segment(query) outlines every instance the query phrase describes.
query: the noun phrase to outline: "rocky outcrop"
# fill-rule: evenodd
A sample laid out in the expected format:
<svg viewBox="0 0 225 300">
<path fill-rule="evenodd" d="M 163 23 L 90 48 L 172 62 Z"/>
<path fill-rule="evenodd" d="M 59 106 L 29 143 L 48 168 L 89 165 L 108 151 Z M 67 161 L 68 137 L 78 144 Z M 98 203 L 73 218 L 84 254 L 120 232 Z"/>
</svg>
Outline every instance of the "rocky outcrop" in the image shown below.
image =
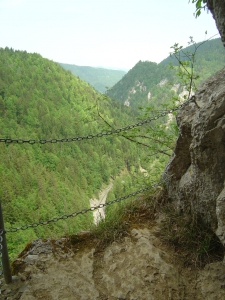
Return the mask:
<svg viewBox="0 0 225 300">
<path fill-rule="evenodd" d="M 211 12 L 214 19 L 215 19 L 216 25 L 220 33 L 223 44 L 225 47 L 225 1 L 223 0 L 207 0 L 207 6 L 208 8 Z"/>
<path fill-rule="evenodd" d="M 167 84 L 168 83 L 168 79 L 166 78 L 164 79 L 163 79 L 156 85 L 160 86 L 163 86 Z"/>
<path fill-rule="evenodd" d="M 86 232 L 78 236 L 74 236 L 72 242 L 67 237 L 58 240 L 48 239 L 43 240 L 39 239 L 28 245 L 13 265 L 16 273 L 11 284 L 2 286 L 2 300 L 33 300 L 37 299 L 50 300 L 101 300 L 105 299 L 112 300 L 124 299 L 135 300 L 163 300 L 167 299 L 180 300 L 190 299 L 201 300 L 214 300 L 225 299 L 224 279 L 225 275 L 225 265 L 220 262 L 213 263 L 206 265 L 204 269 L 198 270 L 192 267 L 186 268 L 176 263 L 171 261 L 171 249 L 162 249 L 162 243 L 154 234 L 154 228 L 133 228 L 127 236 L 119 242 L 114 242 L 103 249 L 97 249 L 97 244 L 92 240 L 90 235 Z"/>
<path fill-rule="evenodd" d="M 113 186 L 113 182 L 111 181 L 109 185 L 107 187 L 100 191 L 98 198 L 90 199 L 90 207 L 94 207 L 99 205 L 101 204 L 105 204 L 107 197 L 107 196 L 109 192 L 112 188 Z M 94 224 L 96 224 L 96 225 L 103 219 L 105 219 L 105 206 L 102 207 L 98 209 L 94 210 L 93 209 Z"/>
<path fill-rule="evenodd" d="M 179 134 L 173 156 L 167 167 L 163 176 L 168 190 L 169 196 L 173 201 L 179 210 L 190 211 L 203 217 L 204 221 L 209 223 L 220 239 L 225 246 L 225 189 L 224 185 L 225 177 L 225 68 L 212 76 L 203 83 L 197 91 L 192 101 L 187 101 L 177 115 L 177 122 L 179 129 Z"/>
</svg>

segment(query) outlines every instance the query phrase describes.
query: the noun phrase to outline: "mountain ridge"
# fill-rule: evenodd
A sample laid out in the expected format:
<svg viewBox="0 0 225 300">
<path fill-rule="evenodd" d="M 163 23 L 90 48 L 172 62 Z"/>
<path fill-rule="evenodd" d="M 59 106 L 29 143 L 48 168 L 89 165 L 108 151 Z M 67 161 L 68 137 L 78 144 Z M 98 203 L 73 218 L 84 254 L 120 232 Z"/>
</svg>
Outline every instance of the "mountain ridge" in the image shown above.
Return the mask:
<svg viewBox="0 0 225 300">
<path fill-rule="evenodd" d="M 101 67 L 80 66 L 76 65 L 62 63 L 58 63 L 66 70 L 69 70 L 74 75 L 79 77 L 90 84 L 91 85 L 98 91 L 102 93 L 103 93 L 109 88 L 110 88 L 123 77 L 126 73 L 125 71 L 121 70 L 108 69 Z"/>
<path fill-rule="evenodd" d="M 107 92 L 108 96 L 122 103 L 127 106 L 130 106 L 137 109 L 140 106 L 144 107 L 153 105 L 164 104 L 166 100 L 171 99 L 177 93 L 182 93 L 184 90 L 177 76 L 176 68 L 178 65 L 177 59 L 172 55 L 163 60 L 159 64 L 148 61 L 140 61 L 117 83 Z M 198 87 L 201 82 L 220 69 L 225 63 L 225 51 L 220 39 L 218 38 L 188 46 L 181 51 L 187 51 L 193 54 L 195 47 L 199 47 L 196 53 L 194 67 L 195 74 L 200 74 L 200 78 L 196 80 L 196 86 Z M 168 64 L 171 63 L 176 67 L 173 71 Z M 181 55 L 181 60 L 183 59 Z"/>
</svg>

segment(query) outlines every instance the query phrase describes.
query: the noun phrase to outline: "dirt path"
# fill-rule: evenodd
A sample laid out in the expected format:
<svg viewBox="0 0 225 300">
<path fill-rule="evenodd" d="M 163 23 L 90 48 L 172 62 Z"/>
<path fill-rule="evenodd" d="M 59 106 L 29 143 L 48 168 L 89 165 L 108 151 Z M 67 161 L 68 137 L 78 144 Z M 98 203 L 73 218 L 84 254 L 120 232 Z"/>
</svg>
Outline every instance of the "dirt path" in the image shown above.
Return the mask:
<svg viewBox="0 0 225 300">
<path fill-rule="evenodd" d="M 1 299 L 8 300 L 33 300 L 37 299 L 50 300 L 144 300 L 148 299 L 157 300 L 220 300 L 225 299 L 225 290 L 224 286 L 225 274 L 225 265 L 221 262 L 208 264 L 201 270 L 194 268 L 183 268 L 171 261 L 171 251 L 161 247 L 161 242 L 154 234 L 154 228 L 141 228 L 135 227 L 129 233 L 121 242 L 114 242 L 103 250 L 96 249 L 96 242 L 87 234 L 71 244 L 67 238 L 55 240 L 49 239 L 34 241 L 16 262 L 14 266 L 17 276 L 13 276 L 13 284 L 3 286 Z"/>
<path fill-rule="evenodd" d="M 90 199 L 90 207 L 96 206 L 100 204 L 104 204 L 106 202 L 107 196 L 109 192 L 112 188 L 113 186 L 113 182 L 109 182 L 111 183 L 103 190 L 99 193 L 99 199 L 93 198 L 95 199 Z M 97 210 L 93 211 L 94 220 L 94 224 L 98 224 L 100 220 L 105 218 L 105 208 L 103 207 L 104 208 L 100 208 Z"/>
</svg>

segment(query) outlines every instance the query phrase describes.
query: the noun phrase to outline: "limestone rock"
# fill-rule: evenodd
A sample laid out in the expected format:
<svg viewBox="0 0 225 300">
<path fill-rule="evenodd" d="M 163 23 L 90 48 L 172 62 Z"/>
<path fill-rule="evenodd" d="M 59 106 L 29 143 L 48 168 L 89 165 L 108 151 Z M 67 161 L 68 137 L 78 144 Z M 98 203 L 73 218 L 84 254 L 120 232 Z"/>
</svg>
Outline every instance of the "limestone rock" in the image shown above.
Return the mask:
<svg viewBox="0 0 225 300">
<path fill-rule="evenodd" d="M 185 268 L 172 258 L 171 248 L 163 247 L 160 239 L 154 235 L 159 227 L 149 228 L 132 228 L 128 235 L 119 242 L 115 241 L 103 249 L 92 242 L 89 232 L 85 232 L 71 239 L 63 238 L 57 240 L 51 239 L 38 239 L 31 243 L 29 248 L 25 249 L 18 258 L 17 269 L 18 276 L 13 276 L 13 282 L 9 285 L 3 284 L 1 299 L 7 300 L 30 300 L 34 299 L 53 300 L 101 300 L 105 299 L 112 300 L 124 299 L 131 300 L 144 300 L 148 299 L 157 300 L 186 300 L 190 299 L 201 300 L 216 300 L 225 299 L 224 281 L 225 277 L 225 264 L 218 262 L 206 265 L 204 269 Z"/>
<path fill-rule="evenodd" d="M 185 211 L 191 211 L 202 215 L 204 221 L 209 223 L 224 245 L 225 243 L 225 190 L 224 186 L 225 176 L 225 67 L 204 82 L 196 92 L 194 101 L 187 101 L 177 115 L 177 122 L 179 129 L 179 135 L 176 144 L 173 157 L 167 166 L 163 176 L 168 189 L 169 196 L 173 201 L 178 209 Z"/>
</svg>

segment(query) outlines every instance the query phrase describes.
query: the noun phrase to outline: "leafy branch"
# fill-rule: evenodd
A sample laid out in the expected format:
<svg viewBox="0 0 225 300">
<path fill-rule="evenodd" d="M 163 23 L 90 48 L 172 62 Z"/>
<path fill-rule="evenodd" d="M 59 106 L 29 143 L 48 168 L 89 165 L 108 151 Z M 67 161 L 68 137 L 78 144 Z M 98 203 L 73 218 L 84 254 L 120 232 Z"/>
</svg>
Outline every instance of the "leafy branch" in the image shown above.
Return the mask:
<svg viewBox="0 0 225 300">
<path fill-rule="evenodd" d="M 132 136 L 124 134 L 121 134 L 119 135 L 130 141 L 142 146 L 150 148 L 150 146 L 145 143 L 139 141 L 134 139 L 135 138 L 139 137 L 137 136 Z M 97 104 L 96 106 L 97 108 L 97 113 L 100 119 L 109 127 L 113 130 L 115 129 L 101 114 L 99 108 L 98 99 L 96 100 Z M 104 99 L 107 99 L 107 97 L 108 96 L 104 95 Z M 164 150 L 163 152 L 162 150 L 161 152 L 165 154 Z M 167 155 L 169 155 L 168 153 Z"/>
<path fill-rule="evenodd" d="M 199 17 L 202 11 L 203 10 L 207 9 L 207 0 L 192 0 L 192 4 L 193 3 L 195 3 L 196 9 L 195 13 L 194 14 L 196 18 Z M 189 0 L 189 4 L 190 2 L 191 0 Z"/>
<path fill-rule="evenodd" d="M 217 34 L 198 44 L 194 41 L 192 36 L 189 36 L 190 40 L 187 45 L 191 45 L 195 48 L 193 52 L 185 51 L 183 50 L 183 46 L 179 46 L 179 44 L 177 43 L 170 47 L 174 50 L 170 54 L 170 56 L 174 56 L 178 63 L 178 68 L 177 75 L 180 79 L 185 88 L 188 92 L 188 96 L 184 97 L 184 99 L 188 99 L 192 96 L 193 92 L 197 89 L 196 84 L 196 80 L 200 78 L 201 77 L 197 74 L 196 74 L 194 69 L 196 62 L 196 58 L 197 50 L 205 43 L 217 35 Z M 177 70 L 177 67 L 170 63 L 170 67 L 175 70 Z M 198 108 L 198 103 L 194 100 L 195 103 Z"/>
<path fill-rule="evenodd" d="M 173 55 L 176 59 L 178 63 L 178 68 L 177 75 L 180 79 L 185 88 L 188 92 L 188 96 L 184 96 L 185 100 L 190 98 L 194 90 L 196 90 L 196 86 L 195 82 L 199 77 L 199 75 L 194 73 L 194 68 L 196 55 L 199 45 L 197 47 L 195 41 L 194 43 L 193 38 L 194 37 L 190 36 L 190 40 L 188 44 L 194 46 L 194 52 L 190 53 L 189 51 L 183 51 L 183 46 L 179 46 L 179 44 L 177 43 L 170 47 L 174 50 L 173 51 L 170 55 L 171 56 Z M 171 64 L 170 62 L 170 66 L 172 70 L 173 69 L 177 70 L 177 67 Z M 196 104 L 198 107 L 197 103 Z"/>
</svg>

